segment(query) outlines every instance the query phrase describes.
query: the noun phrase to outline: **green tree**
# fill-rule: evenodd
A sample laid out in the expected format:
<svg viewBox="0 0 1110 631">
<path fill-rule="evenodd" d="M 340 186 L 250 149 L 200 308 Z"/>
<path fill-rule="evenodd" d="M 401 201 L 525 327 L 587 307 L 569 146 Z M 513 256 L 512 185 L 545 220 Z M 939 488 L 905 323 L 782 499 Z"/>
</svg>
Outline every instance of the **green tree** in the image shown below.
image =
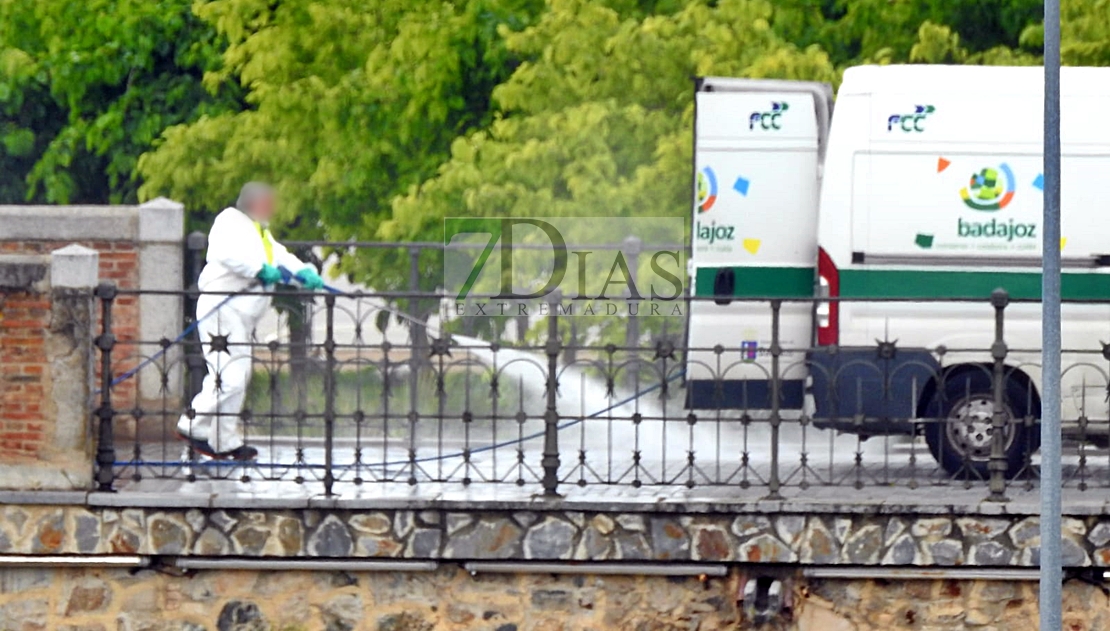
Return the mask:
<svg viewBox="0 0 1110 631">
<path fill-rule="evenodd" d="M 139 0 L 0 0 L 0 172 L 6 174 L 0 184 L 0 200 L 7 202 L 40 201 L 55 203 L 129 203 L 137 200 L 136 162 L 168 126 L 196 119 L 200 114 L 240 107 L 235 89 L 205 90 L 201 83 L 202 73 L 218 64 L 222 44 L 214 30 L 189 12 L 190 0 L 168 0 L 156 3 Z"/>
<path fill-rule="evenodd" d="M 875 62 L 900 63 L 910 61 L 912 50 L 918 43 L 918 29 L 927 22 L 949 27 L 970 55 L 1001 47 L 1016 48 L 1024 28 L 1040 19 L 1042 7 L 1040 0 L 984 0 L 976 2 L 953 2 L 949 0 L 825 0 L 819 3 L 808 0 L 783 0 L 776 3 L 775 29 L 787 40 L 802 46 L 815 44 L 821 46 L 838 66 Z"/>
<path fill-rule="evenodd" d="M 435 176 L 394 201 L 392 216 L 378 232 L 385 239 L 433 239 L 439 232 L 442 218 L 452 213 L 494 217 L 516 215 L 580 216 L 674 216 L 688 213 L 691 148 L 693 77 L 713 74 L 756 77 L 801 78 L 832 81 L 836 73 L 825 54 L 816 48 L 801 50 L 777 37 L 770 26 L 771 6 L 758 0 L 723 0 L 713 7 L 697 2 L 672 15 L 622 19 L 616 11 L 586 0 L 553 0 L 539 24 L 519 33 L 506 33 L 509 48 L 527 59 L 494 94 L 502 113 L 491 127 L 455 140 L 451 156 Z"/>
<path fill-rule="evenodd" d="M 685 216 L 689 206 L 692 121 L 692 77 L 707 74 L 837 81 L 843 67 L 860 63 L 1037 63 L 1040 43 L 1040 3 L 1033 0 L 986 0 L 976 4 L 935 0 L 645 0 L 482 0 L 421 2 L 333 0 L 211 0 L 196 3 L 196 14 L 228 43 L 220 64 L 206 75 L 209 88 L 235 83 L 245 89 L 247 106 L 167 128 L 159 148 L 141 158 L 142 196 L 167 195 L 213 211 L 229 203 L 241 181 L 254 178 L 274 180 L 283 191 L 285 235 L 354 239 L 439 241 L 443 217 L 452 215 Z M 1108 0 L 1064 0 L 1065 61 L 1106 64 L 1105 19 Z M 372 250 L 344 257 L 343 270 L 383 290 L 408 288 L 412 260 L 406 250 Z M 432 251 L 417 262 L 418 289 L 433 289 L 441 279 L 440 255 Z"/>
<path fill-rule="evenodd" d="M 1087 66 L 1110 66 L 1110 20 L 1106 19 L 1110 12 L 1110 0 L 1063 0 L 1061 4 L 1061 58 L 1064 65 Z M 1043 23 L 1039 22 L 1028 26 L 1022 34 L 1022 44 L 1025 48 L 1040 51 L 1043 46 L 1044 34 Z"/>
<path fill-rule="evenodd" d="M 248 0 L 216 0 L 196 5 L 196 12 L 229 40 L 222 69 L 207 78 L 215 84 L 236 79 L 247 91 L 248 108 L 167 129 L 159 149 L 144 156 L 139 167 L 145 179 L 142 196 L 168 195 L 191 206 L 216 210 L 227 204 L 242 181 L 261 178 L 272 182 L 282 191 L 281 225 L 284 235 L 339 240 L 374 238 L 394 196 L 434 174 L 456 137 L 487 126 L 492 118 L 491 94 L 518 62 L 505 45 L 502 33 L 522 29 L 542 8 L 542 0 L 481 0 L 413 3 L 394 0 L 289 0 L 277 4 Z M 403 249 L 362 250 L 356 260 L 345 256 L 341 266 L 380 290 L 410 290 L 410 251 Z M 432 290 L 439 284 L 440 254 L 429 250 L 415 267 L 417 290 Z M 420 319 L 426 316 L 433 304 L 401 300 L 398 304 Z M 414 344 L 423 345 L 423 329 L 417 329 Z"/>
<path fill-rule="evenodd" d="M 442 219 L 448 216 L 685 216 L 689 211 L 693 102 L 692 77 L 710 75 L 835 80 L 836 72 L 826 55 L 816 47 L 800 49 L 777 36 L 770 23 L 774 13 L 769 3 L 756 0 L 723 0 L 715 6 L 692 2 L 676 14 L 624 17 L 617 10 L 585 0 L 553 0 L 539 23 L 519 33 L 505 33 L 508 48 L 527 60 L 494 93 L 501 114 L 491 127 L 455 140 L 450 157 L 430 179 L 393 201 L 392 217 L 381 225 L 378 235 L 385 240 L 433 240 L 442 234 Z"/>
<path fill-rule="evenodd" d="M 911 49 L 909 60 L 914 63 L 949 64 L 1023 65 L 1037 64 L 1041 62 L 1040 57 L 1017 48 L 999 46 L 979 52 L 972 52 L 965 47 L 959 35 L 953 32 L 949 27 L 937 25 L 927 21 L 918 29 L 918 38 Z"/>
<path fill-rule="evenodd" d="M 341 0 L 292 0 L 275 4 L 254 0 L 217 0 L 196 5 L 198 13 L 230 41 L 223 68 L 207 78 L 213 84 L 235 79 L 247 90 L 248 109 L 169 128 L 160 147 L 138 165 L 145 179 L 143 196 L 168 195 L 192 205 L 217 210 L 233 198 L 236 187 L 247 178 L 273 181 L 283 193 L 283 220 L 287 225 L 299 218 L 302 234 L 325 234 L 333 240 L 372 235 L 393 196 L 434 173 L 455 137 L 488 123 L 491 109 L 489 94 L 514 66 L 498 32 L 498 27 L 521 28 L 541 6 L 540 0 L 474 0 L 462 3 Z"/>
</svg>

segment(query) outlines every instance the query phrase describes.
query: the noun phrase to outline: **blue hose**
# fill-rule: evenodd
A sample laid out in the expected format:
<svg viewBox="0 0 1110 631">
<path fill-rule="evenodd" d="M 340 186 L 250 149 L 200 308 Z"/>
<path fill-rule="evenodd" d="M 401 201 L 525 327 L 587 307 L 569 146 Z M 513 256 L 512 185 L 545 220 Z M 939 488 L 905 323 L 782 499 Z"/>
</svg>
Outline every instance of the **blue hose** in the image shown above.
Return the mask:
<svg viewBox="0 0 1110 631">
<path fill-rule="evenodd" d="M 235 297 L 242 294 L 233 294 L 227 296 L 215 307 L 202 317 L 195 320 L 176 337 L 157 352 L 145 359 L 136 366 L 113 379 L 110 385 L 114 387 L 136 375 L 143 369 L 152 364 L 163 356 L 173 346 L 182 342 L 197 329 L 200 323 L 212 316 Z M 279 267 L 284 284 L 293 284 L 295 277 L 286 267 Z M 339 294 L 344 293 L 333 287 L 325 285 L 324 289 L 330 293 Z"/>
<path fill-rule="evenodd" d="M 236 467 L 245 466 L 274 469 L 281 468 L 312 469 L 322 469 L 326 466 L 322 464 L 287 464 L 210 460 L 205 462 L 179 461 L 155 462 L 146 461 L 138 463 L 132 462 L 115 462 L 114 466 L 136 466 L 134 465 L 172 467 L 183 466 L 206 467 Z M 558 431 L 566 430 L 587 420 L 597 418 L 609 411 L 620 407 L 661 388 L 665 384 L 680 378 L 685 374 L 685 370 L 674 373 L 662 382 L 639 391 L 620 401 L 582 417 L 577 418 L 557 426 Z M 461 451 L 449 454 L 379 463 L 366 463 L 358 466 L 369 468 L 383 468 L 413 464 L 417 464 L 465 457 L 467 452 Z M 541 431 L 522 437 L 468 450 L 470 455 L 487 452 L 523 443 L 527 441 L 543 437 L 545 433 Z M 349 469 L 357 465 L 339 465 L 332 469 Z"/>
<path fill-rule="evenodd" d="M 545 432 L 537 432 L 519 438 L 450 454 L 399 461 L 360 465 L 367 468 L 378 467 L 382 468 L 446 460 L 500 449 L 543 437 Z M 178 461 L 156 462 L 114 462 L 114 466 L 158 466 L 235 467 L 246 466 L 268 468 L 320 469 L 325 465 L 258 463 L 249 463 L 214 460 L 204 462 Z M 593 419 L 638 399 L 643 396 L 661 388 L 666 384 L 684 376 L 684 371 L 678 371 L 659 383 L 639 391 L 622 400 L 590 414 L 567 422 L 557 426 L 558 432 L 570 428 L 588 419 Z M 112 387 L 135 375 L 138 371 L 154 362 L 172 346 L 180 342 L 196 329 L 201 322 L 209 317 L 238 294 L 228 296 L 205 316 L 196 320 L 168 345 L 157 353 L 112 381 Z M 295 275 L 286 268 L 282 266 L 278 268 L 282 275 L 282 283 L 292 285 L 296 280 Z M 344 294 L 343 290 L 325 284 L 322 289 L 333 294 Z M 336 468 L 349 468 L 354 465 L 344 465 Z"/>
<path fill-rule="evenodd" d="M 195 320 L 180 333 L 177 337 L 172 340 L 156 353 L 145 359 L 133 368 L 123 373 L 111 381 L 111 387 L 114 387 L 130 378 L 165 355 L 171 347 L 185 340 L 190 334 L 196 330 L 200 323 L 213 315 L 222 307 L 239 294 L 234 294 L 228 296 L 203 317 Z M 99 394 L 99 389 L 95 392 Z"/>
</svg>

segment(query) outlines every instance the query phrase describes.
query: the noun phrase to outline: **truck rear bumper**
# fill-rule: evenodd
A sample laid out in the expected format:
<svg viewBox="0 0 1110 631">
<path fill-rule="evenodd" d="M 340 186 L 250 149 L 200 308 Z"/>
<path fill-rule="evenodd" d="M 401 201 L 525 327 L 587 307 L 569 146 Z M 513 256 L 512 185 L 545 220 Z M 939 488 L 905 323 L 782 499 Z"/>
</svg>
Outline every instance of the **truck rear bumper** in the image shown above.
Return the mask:
<svg viewBox="0 0 1110 631">
<path fill-rule="evenodd" d="M 722 379 L 718 380 L 691 380 L 686 383 L 686 409 L 771 410 L 771 381 L 759 379 Z M 805 382 L 801 379 L 788 379 L 780 381 L 780 410 L 801 410 L 805 399 Z"/>
</svg>

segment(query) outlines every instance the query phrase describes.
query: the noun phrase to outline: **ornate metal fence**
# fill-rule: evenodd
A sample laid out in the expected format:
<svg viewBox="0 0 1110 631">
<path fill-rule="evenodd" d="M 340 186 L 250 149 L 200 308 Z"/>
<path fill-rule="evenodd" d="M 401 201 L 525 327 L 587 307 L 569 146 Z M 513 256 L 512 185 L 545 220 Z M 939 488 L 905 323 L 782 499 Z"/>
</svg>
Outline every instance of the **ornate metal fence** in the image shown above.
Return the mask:
<svg viewBox="0 0 1110 631">
<path fill-rule="evenodd" d="M 250 485 L 277 482 L 319 486 L 328 496 L 371 484 L 520 485 L 554 495 L 568 486 L 729 487 L 769 498 L 803 497 L 825 487 L 848 491 L 877 488 L 983 487 L 987 497 L 1003 500 L 1009 488 L 1034 484 L 1039 413 L 1037 350 L 1008 347 L 1009 313 L 1016 307 L 1001 293 L 972 305 L 995 321 L 980 347 L 901 347 L 896 330 L 865 346 L 816 346 L 808 342 L 785 344 L 781 330 L 785 307 L 814 301 L 736 300 L 766 318 L 767 339 L 702 347 L 688 345 L 680 332 L 644 334 L 635 345 L 594 342 L 587 331 L 571 343 L 558 301 L 532 320 L 531 337 L 512 344 L 449 333 L 458 323 L 437 319 L 403 326 L 427 326 L 428 346 L 415 348 L 408 334 L 377 330 L 378 317 L 396 299 L 442 300 L 441 296 L 423 293 L 294 295 L 314 325 L 302 340 L 282 336 L 226 342 L 253 361 L 241 411 L 225 412 L 259 454 L 249 463 L 207 458 L 174 434 L 180 419 L 195 420 L 186 384 L 199 381 L 210 368 L 179 353 L 150 351 L 175 348 L 174 340 L 120 341 L 113 336 L 112 313 L 118 297 L 128 293 L 103 284 L 97 292 L 101 307 L 98 480 L 103 490 L 128 480 L 171 479 L 186 483 L 220 480 Z M 1109 355 L 1100 347 L 1072 349 L 1065 369 L 1082 402 L 1069 406 L 1067 484 L 1079 490 L 1110 485 L 1106 406 L 1092 409 L 1083 401 L 1105 400 Z M 162 389 L 158 400 L 122 399 L 117 383 L 140 361 L 133 378 L 158 380 Z"/>
</svg>

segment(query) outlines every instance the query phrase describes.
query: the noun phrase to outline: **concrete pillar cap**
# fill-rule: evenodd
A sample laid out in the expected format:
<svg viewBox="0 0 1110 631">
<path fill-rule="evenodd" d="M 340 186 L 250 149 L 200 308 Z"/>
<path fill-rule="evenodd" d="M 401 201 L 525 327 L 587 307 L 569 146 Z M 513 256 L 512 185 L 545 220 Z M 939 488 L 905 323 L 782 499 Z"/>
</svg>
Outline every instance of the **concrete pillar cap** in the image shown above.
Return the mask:
<svg viewBox="0 0 1110 631">
<path fill-rule="evenodd" d="M 180 243 L 184 237 L 184 205 L 164 197 L 157 197 L 138 206 L 139 226 L 138 235 L 140 242 L 169 242 Z"/>
<path fill-rule="evenodd" d="M 96 286 L 98 279 L 99 254 L 95 250 L 76 244 L 72 244 L 53 251 L 50 256 L 51 260 L 51 287 L 56 288 L 92 288 Z"/>
</svg>

